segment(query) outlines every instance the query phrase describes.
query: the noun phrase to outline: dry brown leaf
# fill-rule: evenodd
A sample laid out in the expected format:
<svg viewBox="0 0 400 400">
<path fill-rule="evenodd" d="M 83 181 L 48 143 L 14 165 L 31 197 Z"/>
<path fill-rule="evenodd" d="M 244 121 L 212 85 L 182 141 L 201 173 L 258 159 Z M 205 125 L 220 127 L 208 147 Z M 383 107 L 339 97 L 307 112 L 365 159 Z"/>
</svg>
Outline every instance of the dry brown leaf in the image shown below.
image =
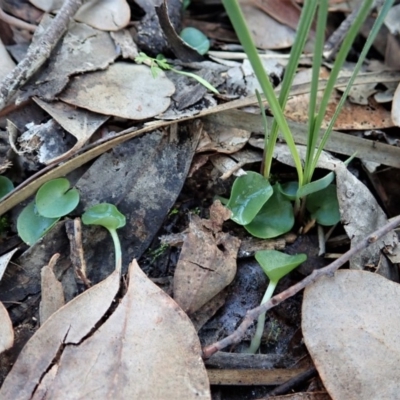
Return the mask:
<svg viewBox="0 0 400 400">
<path fill-rule="evenodd" d="M 170 104 L 170 97 L 175 91 L 174 85 L 161 70 L 157 77 L 153 78 L 148 66 L 119 62 L 110 66 L 107 70 L 90 73 L 74 77 L 64 92 L 60 95 L 60 99 L 72 105 L 84 108 L 101 114 L 136 120 L 147 119 L 159 114 L 166 110 Z"/>
<path fill-rule="evenodd" d="M 223 222 L 230 218 L 230 212 L 217 200 L 210 208 L 210 220 L 204 220 L 193 214 L 189 227 L 189 231 L 184 242 L 174 277 L 174 298 L 187 314 L 194 313 L 232 282 L 236 273 L 236 257 L 240 244 L 240 240 L 228 234 L 221 231 Z"/>
<path fill-rule="evenodd" d="M 5 47 L 3 43 L 0 38 L 0 61 L 1 59 L 0 68 L 0 83 L 6 77 L 8 73 L 9 73 L 14 69 L 15 65 L 14 61 L 13 61 Z"/>
<path fill-rule="evenodd" d="M 0 302 L 0 355 L 4 351 L 12 347 L 14 340 L 14 332 L 11 320 L 7 311 L 2 302 Z"/>
<path fill-rule="evenodd" d="M 333 278 L 325 277 L 308 287 L 305 291 L 302 309 L 302 329 L 305 342 L 325 387 L 333 399 L 397 399 L 400 389 L 400 321 L 399 317 L 400 285 L 378 275 L 367 272 L 343 270 L 337 272 Z"/>
<path fill-rule="evenodd" d="M 21 352 L 11 371 L 6 378 L 0 391 L 0 399 L 11 399 L 26 400 L 31 399 L 35 389 L 46 375 L 45 373 L 57 359 L 57 355 L 65 343 L 78 344 L 94 327 L 105 314 L 109 308 L 119 288 L 120 277 L 118 272 L 113 272 L 108 278 L 80 295 L 53 314 L 34 335 L 25 346 Z M 66 399 L 65 392 L 63 398 Z"/>
</svg>

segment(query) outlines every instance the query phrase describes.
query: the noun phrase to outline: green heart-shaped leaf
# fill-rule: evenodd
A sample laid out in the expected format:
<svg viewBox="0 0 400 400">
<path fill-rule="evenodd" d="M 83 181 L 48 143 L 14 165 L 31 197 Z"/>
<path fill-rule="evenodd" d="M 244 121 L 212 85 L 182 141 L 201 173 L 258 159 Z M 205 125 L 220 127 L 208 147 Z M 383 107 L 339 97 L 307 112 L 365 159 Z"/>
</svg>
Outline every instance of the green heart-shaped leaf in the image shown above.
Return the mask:
<svg viewBox="0 0 400 400">
<path fill-rule="evenodd" d="M 227 207 L 232 213 L 231 219 L 241 225 L 246 225 L 250 223 L 258 213 L 266 202 L 272 196 L 273 190 L 269 182 L 261 174 L 250 171 L 245 175 L 241 176 L 236 179 L 233 185 L 230 198 Z"/>
<path fill-rule="evenodd" d="M 276 237 L 289 231 L 294 226 L 294 217 L 293 208 L 291 202 L 284 197 L 280 192 L 277 185 L 274 185 L 273 194 L 270 199 L 266 202 L 253 220 L 248 224 L 243 227 L 253 236 L 264 239 Z"/>
<path fill-rule="evenodd" d="M 312 218 L 316 220 L 320 225 L 329 226 L 334 225 L 340 221 L 340 215 L 338 202 L 336 189 L 336 185 L 329 185 L 328 187 L 320 191 L 311 194 L 307 197 L 306 202 L 306 208 L 310 213 Z"/>
<path fill-rule="evenodd" d="M 17 222 L 17 228 L 18 234 L 25 243 L 31 246 L 34 244 L 52 228 L 60 218 L 46 218 L 39 214 L 36 208 L 34 200 L 22 210 L 22 211 L 18 217 Z"/>
<path fill-rule="evenodd" d="M 294 181 L 293 182 L 289 182 L 285 183 L 279 185 L 278 188 L 284 197 L 285 197 L 289 200 L 294 201 L 297 197 L 298 186 L 298 182 Z"/>
<path fill-rule="evenodd" d="M 191 27 L 187 27 L 181 31 L 180 36 L 184 42 L 185 42 L 190 46 L 196 50 L 199 54 L 203 55 L 207 53 L 210 47 L 210 42 L 205 34 L 199 30 L 195 28 Z"/>
<path fill-rule="evenodd" d="M 45 183 L 38 191 L 35 198 L 37 210 L 42 217 L 51 218 L 58 218 L 66 215 L 75 209 L 79 202 L 79 193 L 77 189 L 70 189 L 70 182 L 65 178 L 58 178 Z"/>
<path fill-rule="evenodd" d="M 8 178 L 4 176 L 0 176 L 0 199 L 6 195 L 14 189 L 14 186 L 11 180 Z"/>
<path fill-rule="evenodd" d="M 110 230 L 115 230 L 122 227 L 126 225 L 126 220 L 125 216 L 121 213 L 119 211 L 115 205 L 107 203 L 102 203 L 93 206 L 86 211 L 82 216 L 82 222 L 86 225 L 99 225 L 104 227 Z"/>
<path fill-rule="evenodd" d="M 302 253 L 294 255 L 290 255 L 274 250 L 264 250 L 255 252 L 255 257 L 257 261 L 260 265 L 264 272 L 272 282 L 277 282 L 286 275 L 307 259 L 307 255 Z"/>
</svg>

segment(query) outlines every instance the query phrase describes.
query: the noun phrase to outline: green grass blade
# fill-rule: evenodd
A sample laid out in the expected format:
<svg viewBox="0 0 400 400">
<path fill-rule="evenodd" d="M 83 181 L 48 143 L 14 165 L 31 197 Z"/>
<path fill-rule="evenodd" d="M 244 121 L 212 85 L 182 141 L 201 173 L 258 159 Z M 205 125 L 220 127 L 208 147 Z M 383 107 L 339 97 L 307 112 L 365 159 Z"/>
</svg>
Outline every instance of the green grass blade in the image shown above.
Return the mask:
<svg viewBox="0 0 400 400">
<path fill-rule="evenodd" d="M 325 34 L 328 12 L 328 0 L 323 0 L 319 2 L 317 22 L 316 37 L 314 49 L 310 95 L 309 110 L 309 118 L 306 157 L 305 160 L 304 169 L 305 177 L 308 177 L 308 170 L 311 165 L 318 137 L 318 131 L 315 131 L 314 127 L 316 120 L 316 114 L 318 113 L 317 98 L 320 78 L 319 77 L 323 56 L 323 52 L 325 40 Z"/>
<path fill-rule="evenodd" d="M 299 184 L 301 185 L 303 181 L 303 173 L 301 161 L 288 125 L 278 100 L 276 96 L 271 83 L 265 71 L 264 67 L 258 54 L 252 38 L 237 0 L 222 0 L 224 6 L 239 39 L 247 55 L 264 94 L 268 101 L 273 114 L 290 150 L 294 160 L 299 179 Z M 269 148 L 271 145 L 271 141 L 270 139 Z"/>
<path fill-rule="evenodd" d="M 386 0 L 379 13 L 363 48 L 359 58 L 344 92 L 341 98 L 334 114 L 322 138 L 312 163 L 311 172 L 311 176 L 314 171 L 320 155 L 333 129 L 334 125 L 347 97 L 349 92 L 358 73 L 382 25 L 387 14 L 394 2 L 394 0 Z M 346 36 L 345 42 L 348 38 Z"/>
<path fill-rule="evenodd" d="M 288 98 L 298 65 L 301 56 L 306 42 L 309 35 L 309 33 L 319 0 L 309 0 L 304 4 L 298 25 L 297 33 L 291 51 L 287 67 L 286 66 L 284 77 L 281 86 L 279 98 L 279 103 L 283 111 L 284 109 Z M 268 177 L 270 173 L 274 147 L 278 136 L 278 124 L 274 120 L 271 130 L 269 144 L 265 155 L 264 176 Z"/>
</svg>

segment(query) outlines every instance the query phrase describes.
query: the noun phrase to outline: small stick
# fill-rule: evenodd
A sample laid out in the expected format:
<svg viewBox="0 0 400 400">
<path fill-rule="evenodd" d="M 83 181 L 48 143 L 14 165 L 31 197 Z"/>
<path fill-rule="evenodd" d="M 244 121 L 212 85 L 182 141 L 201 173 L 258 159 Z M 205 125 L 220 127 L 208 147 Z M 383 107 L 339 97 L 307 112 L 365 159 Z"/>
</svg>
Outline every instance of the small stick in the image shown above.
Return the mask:
<svg viewBox="0 0 400 400">
<path fill-rule="evenodd" d="M 15 26 L 15 27 L 33 32 L 36 30 L 37 26 L 26 22 L 8 14 L 4 12 L 2 8 L 0 6 L 0 19 L 9 25 Z"/>
<path fill-rule="evenodd" d="M 362 240 L 336 260 L 327 266 L 321 269 L 315 270 L 308 276 L 301 281 L 275 296 L 265 303 L 247 312 L 245 317 L 240 325 L 232 334 L 221 340 L 203 348 L 203 358 L 208 358 L 217 352 L 228 346 L 231 346 L 239 342 L 246 332 L 248 328 L 259 315 L 278 305 L 285 300 L 291 297 L 307 286 L 313 283 L 323 276 L 333 277 L 336 270 L 349 260 L 353 256 L 373 243 L 399 225 L 400 225 L 400 215 L 391 219 L 388 223 L 377 230 L 366 238 Z"/>
<path fill-rule="evenodd" d="M 317 371 L 315 367 L 314 367 L 304 372 L 303 372 L 282 384 L 277 387 L 271 391 L 267 393 L 266 397 L 259 400 L 265 400 L 275 396 L 283 395 L 289 393 L 293 389 L 300 385 L 317 375 Z"/>
<path fill-rule="evenodd" d="M 67 29 L 70 20 L 82 4 L 84 0 L 66 0 L 54 19 L 50 25 L 36 44 L 30 46 L 26 55 L 18 64 L 4 79 L 0 84 L 0 110 L 4 108 L 9 100 L 24 83 L 28 81 L 31 76 L 40 68 L 50 55 L 59 40 Z"/>
</svg>

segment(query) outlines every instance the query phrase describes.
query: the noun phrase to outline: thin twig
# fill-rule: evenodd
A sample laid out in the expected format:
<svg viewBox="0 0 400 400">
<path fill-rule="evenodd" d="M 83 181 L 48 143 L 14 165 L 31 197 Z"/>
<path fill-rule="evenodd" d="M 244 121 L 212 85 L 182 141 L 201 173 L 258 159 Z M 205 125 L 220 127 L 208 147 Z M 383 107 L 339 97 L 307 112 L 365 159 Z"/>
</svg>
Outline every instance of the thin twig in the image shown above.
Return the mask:
<svg viewBox="0 0 400 400">
<path fill-rule="evenodd" d="M 8 14 L 4 12 L 2 8 L 0 6 L 0 19 L 9 25 L 14 26 L 20 29 L 29 30 L 27 31 L 33 32 L 36 30 L 37 26 L 26 22 Z"/>
<path fill-rule="evenodd" d="M 29 47 L 27 54 L 18 64 L 6 77 L 0 84 L 0 110 L 4 108 L 8 101 L 25 82 L 40 68 L 50 55 L 59 40 L 67 29 L 70 20 L 85 0 L 66 0 L 54 19 L 48 28 L 37 42 Z"/>
<path fill-rule="evenodd" d="M 358 243 L 339 258 L 327 266 L 323 268 L 314 271 L 308 276 L 301 281 L 277 295 L 273 297 L 267 302 L 247 312 L 245 317 L 239 327 L 230 335 L 223 339 L 208 346 L 203 349 L 203 358 L 209 358 L 215 353 L 229 346 L 239 343 L 249 327 L 258 317 L 261 314 L 276 306 L 285 300 L 291 297 L 307 286 L 313 283 L 323 276 L 333 276 L 336 270 L 349 260 L 353 256 L 363 249 L 374 243 L 380 238 L 385 235 L 400 224 L 400 215 L 391 219 L 387 224 L 380 228 L 363 240 Z"/>
</svg>

